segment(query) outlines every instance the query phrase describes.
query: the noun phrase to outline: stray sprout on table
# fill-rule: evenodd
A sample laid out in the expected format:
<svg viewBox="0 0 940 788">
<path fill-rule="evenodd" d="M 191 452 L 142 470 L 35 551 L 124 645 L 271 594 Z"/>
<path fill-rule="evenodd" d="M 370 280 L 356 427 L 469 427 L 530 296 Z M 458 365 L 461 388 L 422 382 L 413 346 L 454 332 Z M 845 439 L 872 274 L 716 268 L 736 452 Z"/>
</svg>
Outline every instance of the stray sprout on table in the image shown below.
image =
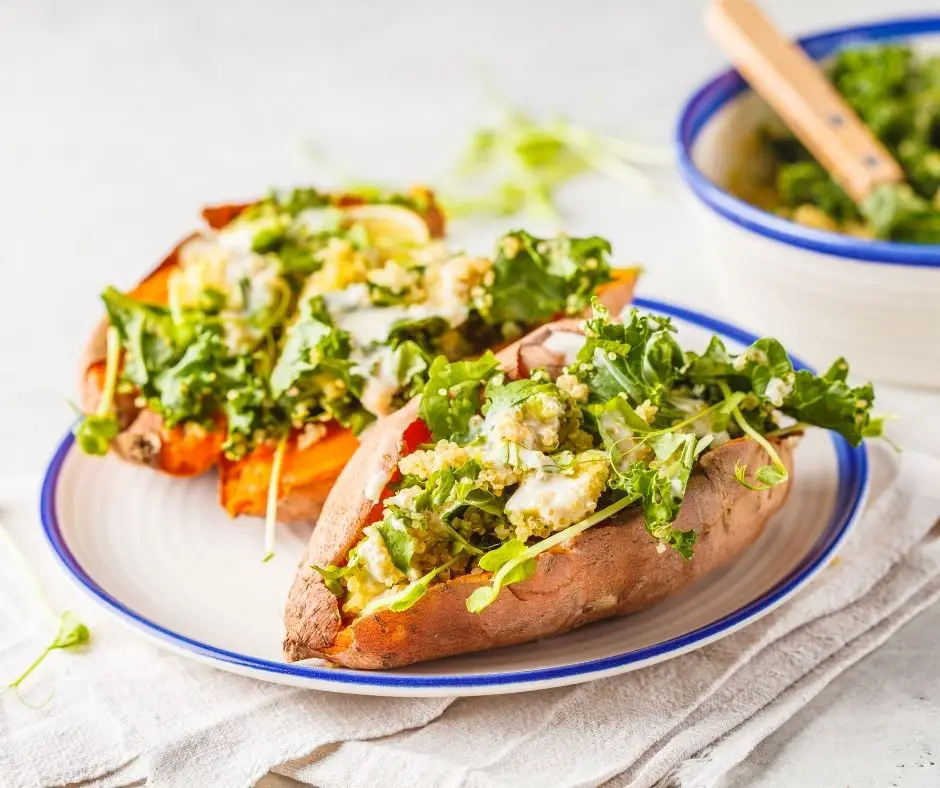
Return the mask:
<svg viewBox="0 0 940 788">
<path fill-rule="evenodd" d="M 38 581 L 22 553 L 4 529 L 0 525 L 0 536 L 2 536 L 10 555 L 19 563 L 23 573 L 33 586 L 40 604 L 50 617 L 58 618 L 58 629 L 54 638 L 22 673 L 6 685 L 5 690 L 18 691 L 20 686 L 52 651 L 69 648 L 86 643 L 90 640 L 90 632 L 74 610 L 67 610 L 57 616 L 53 613 Z"/>
<path fill-rule="evenodd" d="M 590 172 L 600 173 L 626 187 L 645 193 L 650 191 L 650 181 L 641 167 L 668 166 L 673 161 L 670 152 L 664 147 L 633 142 L 594 132 L 563 119 L 541 122 L 516 109 L 503 107 L 501 121 L 493 126 L 479 129 L 472 137 L 455 173 L 455 181 L 461 188 L 461 194 L 444 195 L 444 205 L 449 215 L 457 217 L 478 214 L 504 216 L 526 213 L 552 220 L 560 219 L 555 199 L 557 189 L 577 177 Z M 483 190 L 470 194 L 463 189 L 471 180 L 480 183 Z"/>
<path fill-rule="evenodd" d="M 59 618 L 59 627 L 54 638 L 31 664 L 16 678 L 8 684 L 6 689 L 17 690 L 25 680 L 44 660 L 53 650 L 66 649 L 89 642 L 90 632 L 86 625 L 82 623 L 77 613 L 71 610 L 65 610 Z"/>
</svg>

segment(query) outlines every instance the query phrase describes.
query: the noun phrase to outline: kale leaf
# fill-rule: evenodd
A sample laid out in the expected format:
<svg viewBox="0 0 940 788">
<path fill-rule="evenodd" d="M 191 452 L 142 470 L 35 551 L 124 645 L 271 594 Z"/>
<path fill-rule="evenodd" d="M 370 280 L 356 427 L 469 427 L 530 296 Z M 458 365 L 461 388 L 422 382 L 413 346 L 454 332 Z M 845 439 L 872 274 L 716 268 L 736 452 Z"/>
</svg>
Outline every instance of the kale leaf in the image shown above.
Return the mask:
<svg viewBox="0 0 940 788">
<path fill-rule="evenodd" d="M 175 324 L 168 308 L 142 302 L 121 293 L 113 288 L 108 288 L 102 295 L 111 325 L 117 329 L 126 352 L 124 358 L 123 375 L 148 398 L 159 395 L 155 381 L 159 374 L 176 362 L 188 339 Z"/>
<path fill-rule="evenodd" d="M 493 271 L 494 280 L 485 299 L 477 307 L 488 323 L 514 323 L 521 326 L 531 326 L 564 314 L 575 314 L 585 310 L 598 286 L 612 280 L 609 263 L 610 245 L 606 240 L 596 237 L 539 239 L 524 231 L 513 231 L 498 241 Z"/>
<path fill-rule="evenodd" d="M 853 387 L 846 382 L 849 369 L 844 359 L 837 360 L 824 375 L 818 376 L 806 370 L 795 371 L 785 349 L 777 340 L 766 338 L 758 340 L 737 356 L 731 356 L 720 339 L 714 336 L 704 354 L 687 353 L 688 363 L 685 373 L 692 384 L 711 385 L 723 380 L 732 390 L 755 395 L 759 401 L 738 403 L 742 411 L 763 409 L 767 413 L 774 408 L 804 424 L 832 430 L 842 435 L 853 445 L 858 445 L 864 437 L 875 437 L 880 431 L 882 421 L 872 417 L 874 393 L 871 383 Z"/>
<path fill-rule="evenodd" d="M 777 193 L 783 206 L 794 208 L 804 205 L 814 205 L 835 222 L 835 226 L 861 220 L 876 237 L 895 241 L 933 244 L 940 243 L 940 205 L 936 202 L 940 182 L 940 57 L 920 58 L 907 46 L 890 45 L 844 50 L 837 55 L 830 70 L 830 78 L 836 88 L 901 165 L 906 177 L 905 184 L 882 184 L 857 205 L 793 136 L 768 135 L 767 145 L 776 163 L 776 181 Z"/>
<path fill-rule="evenodd" d="M 613 322 L 607 310 L 595 301 L 594 316 L 586 321 L 587 340 L 578 355 L 574 366 L 580 379 L 591 388 L 591 402 L 605 403 L 623 393 L 635 407 L 647 400 L 658 405 L 681 371 L 684 361 L 681 350 L 673 337 L 675 330 L 669 318 L 642 314 L 636 309 L 632 310 L 628 320 L 621 323 Z"/>
<path fill-rule="evenodd" d="M 797 371 L 793 389 L 784 402 L 782 411 L 801 422 L 838 432 L 853 445 L 859 445 L 864 438 L 880 436 L 884 420 L 872 417 L 874 393 L 871 383 L 852 388 L 845 382 L 849 369 L 844 359 L 838 359 L 823 376 L 816 376 L 805 370 Z"/>
<path fill-rule="evenodd" d="M 302 304 L 298 319 L 287 331 L 284 344 L 270 377 L 271 395 L 290 416 L 291 421 L 300 422 L 325 414 L 358 433 L 375 418 L 362 408 L 360 401 L 365 381 L 354 372 L 354 363 L 350 358 L 351 347 L 349 334 L 333 326 L 320 298 L 313 298 Z"/>
<path fill-rule="evenodd" d="M 376 528 L 383 540 L 393 564 L 401 573 L 407 576 L 410 569 L 411 560 L 415 551 L 415 540 L 406 528 L 398 526 L 394 520 L 387 518 L 376 524 Z"/>
<path fill-rule="evenodd" d="M 427 425 L 435 441 L 444 439 L 459 440 L 468 437 L 471 419 L 481 411 L 481 391 L 485 383 L 495 376 L 500 368 L 497 358 L 489 351 L 476 360 L 449 362 L 442 356 L 435 358 L 430 367 L 428 382 L 425 386 L 419 406 L 419 416 Z"/>
</svg>

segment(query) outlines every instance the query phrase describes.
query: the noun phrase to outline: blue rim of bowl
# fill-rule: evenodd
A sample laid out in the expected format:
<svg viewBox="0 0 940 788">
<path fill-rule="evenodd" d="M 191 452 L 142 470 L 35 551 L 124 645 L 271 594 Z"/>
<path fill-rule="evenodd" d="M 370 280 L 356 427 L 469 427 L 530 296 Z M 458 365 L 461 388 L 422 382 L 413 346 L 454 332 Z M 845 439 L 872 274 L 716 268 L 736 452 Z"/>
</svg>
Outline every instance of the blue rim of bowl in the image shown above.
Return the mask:
<svg viewBox="0 0 940 788">
<path fill-rule="evenodd" d="M 740 200 L 721 188 L 700 171 L 693 161 L 692 151 L 700 133 L 710 120 L 733 99 L 747 90 L 748 86 L 736 70 L 731 69 L 722 73 L 708 82 L 693 94 L 681 111 L 675 134 L 679 172 L 691 190 L 706 206 L 728 220 L 758 235 L 808 250 L 862 261 L 924 267 L 940 267 L 940 245 L 867 240 L 806 227 L 774 215 Z M 926 15 L 839 28 L 799 39 L 798 43 L 813 59 L 819 60 L 847 47 L 940 33 L 940 16 Z"/>
<path fill-rule="evenodd" d="M 169 646 L 221 662 L 260 672 L 350 686 L 425 689 L 455 689 L 475 687 L 524 685 L 598 673 L 693 648 L 719 636 L 757 616 L 795 591 L 828 562 L 859 516 L 868 484 L 868 462 L 865 447 L 852 447 L 842 436 L 832 435 L 838 471 L 838 490 L 832 516 L 824 532 L 814 546 L 791 572 L 763 595 L 720 619 L 678 637 L 625 653 L 568 665 L 485 674 L 422 676 L 359 671 L 275 662 L 222 649 L 177 633 L 139 614 L 105 591 L 84 569 L 72 553 L 62 534 L 56 511 L 57 486 L 64 463 L 75 441 L 69 433 L 62 441 L 48 465 L 41 490 L 40 513 L 44 534 L 57 558 L 74 581 L 99 602 L 126 621 Z M 641 309 L 666 315 L 700 327 L 746 345 L 757 337 L 722 321 L 684 308 L 646 299 L 636 299 L 634 304 Z M 796 369 L 810 369 L 807 365 L 793 358 Z"/>
</svg>

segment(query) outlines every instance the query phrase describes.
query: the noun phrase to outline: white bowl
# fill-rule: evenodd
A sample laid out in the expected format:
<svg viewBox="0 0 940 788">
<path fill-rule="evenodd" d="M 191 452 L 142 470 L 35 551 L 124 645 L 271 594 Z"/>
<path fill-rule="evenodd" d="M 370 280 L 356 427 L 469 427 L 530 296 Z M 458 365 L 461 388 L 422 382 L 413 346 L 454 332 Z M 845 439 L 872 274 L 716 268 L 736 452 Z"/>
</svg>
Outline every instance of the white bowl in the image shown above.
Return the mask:
<svg viewBox="0 0 940 788">
<path fill-rule="evenodd" d="M 691 191 L 704 252 L 729 319 L 774 336 L 818 368 L 843 355 L 852 363 L 853 375 L 918 386 L 940 387 L 940 246 L 867 240 L 801 226 L 743 202 L 724 189 L 733 166 L 740 167 L 743 147 L 752 144 L 756 126 L 771 116 L 769 108 L 749 89 L 736 71 L 727 71 L 705 85 L 685 104 L 677 128 L 679 169 Z M 799 44 L 818 61 L 841 49 L 901 40 L 920 50 L 940 50 L 940 15 L 843 28 L 802 39 Z"/>
</svg>

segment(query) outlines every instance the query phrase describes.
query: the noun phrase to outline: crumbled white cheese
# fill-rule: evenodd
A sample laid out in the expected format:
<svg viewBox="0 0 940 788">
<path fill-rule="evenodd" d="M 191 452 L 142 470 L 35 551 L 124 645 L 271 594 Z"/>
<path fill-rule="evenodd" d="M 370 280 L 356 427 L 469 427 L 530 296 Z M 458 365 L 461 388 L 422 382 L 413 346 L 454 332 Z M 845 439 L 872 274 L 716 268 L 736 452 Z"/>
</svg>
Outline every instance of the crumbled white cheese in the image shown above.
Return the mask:
<svg viewBox="0 0 940 788">
<path fill-rule="evenodd" d="M 359 543 L 356 549 L 360 560 L 370 575 L 382 582 L 388 587 L 400 581 L 403 577 L 402 573 L 394 566 L 383 538 L 374 526 L 369 526 L 364 529 L 365 539 Z"/>
<path fill-rule="evenodd" d="M 377 416 L 385 416 L 393 411 L 393 401 L 395 396 L 400 390 L 401 384 L 397 376 L 397 371 L 394 367 L 395 350 L 388 346 L 382 346 L 374 353 L 358 364 L 353 369 L 354 373 L 359 375 L 366 380 L 366 385 L 361 398 L 362 405 L 370 412 Z"/>
</svg>

